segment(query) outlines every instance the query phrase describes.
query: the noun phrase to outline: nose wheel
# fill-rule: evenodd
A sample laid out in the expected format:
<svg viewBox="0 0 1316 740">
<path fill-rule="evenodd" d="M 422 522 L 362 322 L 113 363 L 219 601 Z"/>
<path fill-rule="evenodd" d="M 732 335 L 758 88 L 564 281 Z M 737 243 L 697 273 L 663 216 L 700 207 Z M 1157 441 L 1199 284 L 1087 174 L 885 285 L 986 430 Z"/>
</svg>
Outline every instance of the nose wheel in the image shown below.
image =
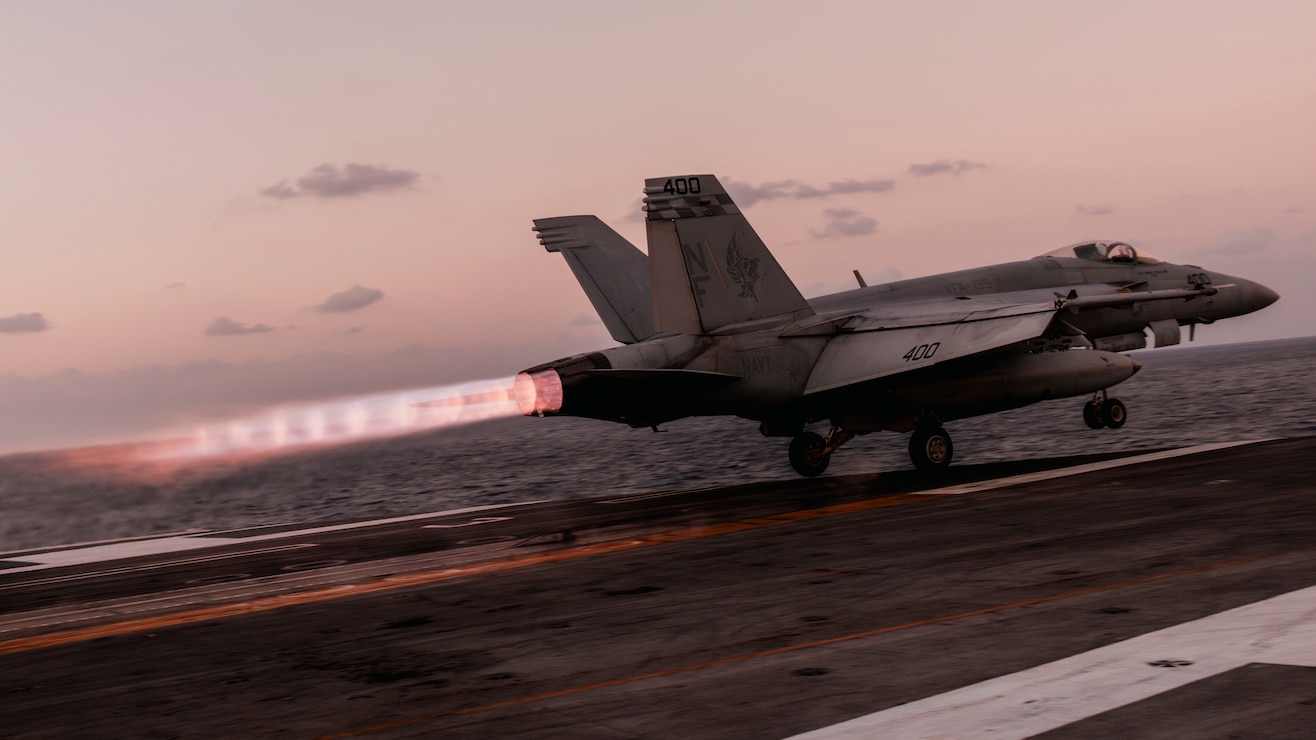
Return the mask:
<svg viewBox="0 0 1316 740">
<path fill-rule="evenodd" d="M 1087 426 L 1093 429 L 1107 428 L 1116 429 L 1124 426 L 1127 420 L 1127 410 L 1124 404 L 1117 399 L 1107 397 L 1105 390 L 1095 393 L 1093 398 L 1083 407 L 1083 419 Z"/>
<path fill-rule="evenodd" d="M 950 465 L 953 454 L 953 448 L 950 436 L 943 427 L 917 427 L 911 436 L 909 444 L 909 452 L 911 460 L 917 469 L 925 471 L 942 471 Z"/>
</svg>

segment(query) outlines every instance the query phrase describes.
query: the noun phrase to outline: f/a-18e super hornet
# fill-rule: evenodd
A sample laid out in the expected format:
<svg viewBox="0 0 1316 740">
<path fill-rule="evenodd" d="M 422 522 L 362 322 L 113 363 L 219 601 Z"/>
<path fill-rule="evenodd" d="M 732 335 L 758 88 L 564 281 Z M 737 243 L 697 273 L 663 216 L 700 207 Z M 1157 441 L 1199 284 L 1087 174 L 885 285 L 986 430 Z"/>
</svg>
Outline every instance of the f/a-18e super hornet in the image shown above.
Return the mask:
<svg viewBox="0 0 1316 740">
<path fill-rule="evenodd" d="M 757 421 L 763 435 L 792 437 L 788 459 L 799 474 L 815 477 L 827 468 L 832 453 L 855 435 L 879 431 L 911 432 L 909 455 L 918 469 L 939 469 L 951 464 L 952 442 L 942 423 L 1061 398 L 1092 395 L 1081 411 L 1089 428 L 1121 428 L 1127 419 L 1127 408 L 1105 390 L 1137 373 L 1140 363 L 1120 353 L 1146 347 L 1148 329 L 1159 347 L 1179 343 L 1182 330 L 1262 309 L 1279 297 L 1261 284 L 1192 266 L 1171 264 L 1123 242 L 1090 241 L 1058 249 L 1032 259 L 868 287 L 856 270 L 860 288 L 809 300 L 803 297 L 715 177 L 700 175 L 648 179 L 644 185 L 648 257 L 592 215 L 535 220 L 540 241 L 548 250 L 562 253 L 619 347 L 572 356 L 527 369 L 517 376 L 514 396 L 525 415 L 573 415 L 648 427 L 690 416 L 733 415 Z M 826 436 L 805 430 L 806 424 L 831 422 Z"/>
</svg>

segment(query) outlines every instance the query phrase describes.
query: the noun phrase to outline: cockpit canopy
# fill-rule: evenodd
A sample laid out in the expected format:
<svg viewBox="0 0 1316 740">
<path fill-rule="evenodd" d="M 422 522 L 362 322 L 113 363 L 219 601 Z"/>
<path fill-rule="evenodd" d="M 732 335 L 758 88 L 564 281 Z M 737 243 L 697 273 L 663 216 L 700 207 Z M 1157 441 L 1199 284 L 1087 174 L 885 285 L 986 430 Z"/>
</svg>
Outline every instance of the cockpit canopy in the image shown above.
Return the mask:
<svg viewBox="0 0 1316 740">
<path fill-rule="evenodd" d="M 1039 257 L 1074 258 L 1100 262 L 1108 262 L 1120 264 L 1144 264 L 1148 265 L 1159 264 L 1164 261 L 1140 249 L 1136 249 L 1127 243 L 1118 241 L 1088 241 L 1064 247 L 1049 252 Z"/>
</svg>

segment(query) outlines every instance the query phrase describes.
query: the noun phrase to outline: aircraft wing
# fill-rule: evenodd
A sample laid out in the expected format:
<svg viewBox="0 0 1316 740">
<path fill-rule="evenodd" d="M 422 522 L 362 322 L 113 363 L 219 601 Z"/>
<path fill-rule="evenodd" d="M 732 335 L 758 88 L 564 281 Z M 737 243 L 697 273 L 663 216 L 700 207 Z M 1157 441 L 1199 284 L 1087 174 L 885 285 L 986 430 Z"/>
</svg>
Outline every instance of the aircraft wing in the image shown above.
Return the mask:
<svg viewBox="0 0 1316 740">
<path fill-rule="evenodd" d="M 1041 336 L 1058 310 L 1054 302 L 998 306 L 973 310 L 959 308 L 955 299 L 940 299 L 904 305 L 901 310 L 894 306 L 850 318 L 824 349 L 807 383 L 805 394 L 819 393 L 848 385 L 928 367 L 937 363 L 976 354 Z"/>
<path fill-rule="evenodd" d="M 861 382 L 889 376 L 988 351 L 1041 336 L 1059 311 L 1071 313 L 1166 300 L 1187 300 L 1216 293 L 1214 286 L 1152 291 L 1129 290 L 1124 285 L 1082 285 L 1067 295 L 1041 290 L 885 303 L 845 316 L 819 316 L 797 326 L 798 333 L 809 333 L 828 321 L 837 327 L 837 335 L 830 341 L 817 362 L 806 387 L 806 394 L 818 393 Z"/>
</svg>

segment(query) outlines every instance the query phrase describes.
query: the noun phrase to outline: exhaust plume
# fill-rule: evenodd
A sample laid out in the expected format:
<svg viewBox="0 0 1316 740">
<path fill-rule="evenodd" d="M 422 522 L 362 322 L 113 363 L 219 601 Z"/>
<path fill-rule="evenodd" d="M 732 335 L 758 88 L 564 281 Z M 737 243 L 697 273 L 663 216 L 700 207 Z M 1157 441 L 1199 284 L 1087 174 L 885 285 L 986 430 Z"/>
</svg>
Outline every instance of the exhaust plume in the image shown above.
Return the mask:
<svg viewBox="0 0 1316 740">
<path fill-rule="evenodd" d="M 402 435 L 521 414 L 514 392 L 514 378 L 508 378 L 375 394 L 321 402 L 283 405 L 236 420 L 203 424 L 188 432 L 174 436 L 176 442 L 155 450 L 154 458 L 189 458 L 250 453 L 266 453 L 313 446 L 341 444 Z"/>
</svg>

